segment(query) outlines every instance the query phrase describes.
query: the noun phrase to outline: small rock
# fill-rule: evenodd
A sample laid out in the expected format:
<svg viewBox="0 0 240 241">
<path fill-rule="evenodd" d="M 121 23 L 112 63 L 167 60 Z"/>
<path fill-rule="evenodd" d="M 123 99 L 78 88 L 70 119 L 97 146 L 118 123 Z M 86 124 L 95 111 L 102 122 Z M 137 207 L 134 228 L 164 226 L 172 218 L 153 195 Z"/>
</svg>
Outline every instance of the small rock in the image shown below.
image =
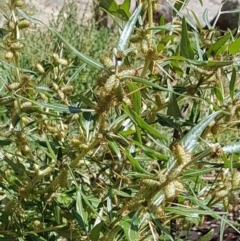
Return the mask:
<svg viewBox="0 0 240 241">
<path fill-rule="evenodd" d="M 238 27 L 239 13 L 228 13 L 226 14 L 221 14 L 219 18 L 217 19 L 216 26 L 217 27 L 222 30 L 233 29 L 237 29 Z M 230 0 L 225 3 L 224 3 L 222 7 L 221 12 L 226 11 L 238 9 L 240 8 L 240 2 L 237 0 Z M 211 21 L 211 25 L 213 25 L 216 20 L 216 17 Z"/>
</svg>

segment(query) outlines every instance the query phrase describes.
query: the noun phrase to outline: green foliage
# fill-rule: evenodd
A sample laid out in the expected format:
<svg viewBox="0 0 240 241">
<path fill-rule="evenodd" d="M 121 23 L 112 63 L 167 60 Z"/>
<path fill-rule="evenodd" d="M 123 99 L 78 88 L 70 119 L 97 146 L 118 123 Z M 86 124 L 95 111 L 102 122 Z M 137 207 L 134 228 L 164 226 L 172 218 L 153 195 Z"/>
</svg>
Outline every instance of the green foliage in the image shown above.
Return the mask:
<svg viewBox="0 0 240 241">
<path fill-rule="evenodd" d="M 22 15 L 16 7 L 16 2 L 11 0 L 8 6 L 12 14 L 7 25 L 6 33 L 1 40 L 1 65 L 0 109 L 1 113 L 0 158 L 2 164 L 0 170 L 0 240 L 101 240 L 189 240 L 181 234 L 189 232 L 192 227 L 201 225 L 206 215 L 221 220 L 222 231 L 227 224 L 237 231 L 237 224 L 227 219 L 227 214 L 237 203 L 239 193 L 240 177 L 238 172 L 240 144 L 238 140 L 240 104 L 239 99 L 239 55 L 236 44 L 238 40 L 230 30 L 222 36 L 217 30 L 190 31 L 187 26 L 188 20 L 184 18 L 176 23 L 166 25 L 162 19 L 159 26 L 153 24 L 151 1 L 143 1 L 129 19 L 129 1 L 124 1 L 118 12 L 115 1 L 107 1 L 101 5 L 117 17 L 126 16 L 127 21 L 120 35 L 112 42 L 113 46 L 104 45 L 109 30 L 95 27 L 89 23 L 88 27 L 77 24 L 73 4 L 69 9 L 72 16 L 63 21 L 61 17 L 46 30 L 29 34 L 30 19 L 22 19 Z M 211 230 L 199 240 L 210 240 L 213 234 Z M 175 235 L 171 224 L 175 219 L 178 227 Z M 83 85 L 88 80 L 90 85 Z"/>
<path fill-rule="evenodd" d="M 80 20 L 75 1 L 71 1 L 60 10 L 58 17 L 50 22 L 50 28 L 58 31 L 68 44 L 70 44 L 75 50 L 64 48 L 61 45 L 62 41 L 55 39 L 52 31 L 47 31 L 47 29 L 39 23 L 37 25 L 37 31 L 24 33 L 25 41 L 25 47 L 21 63 L 24 68 L 33 68 L 36 64 L 36 59 L 42 63 L 44 67 L 48 68 L 52 58 L 52 53 L 59 53 L 70 62 L 73 63 L 67 69 L 69 77 L 74 75 L 84 62 L 76 53 L 76 51 L 81 52 L 82 55 L 86 55 L 96 60 L 98 60 L 102 54 L 107 53 L 109 46 L 105 45 L 108 42 L 114 45 L 116 41 L 114 34 L 111 30 L 100 26 L 94 19 L 86 20 L 84 15 Z M 92 86 L 93 81 L 99 69 L 89 67 L 81 69 L 81 77 L 78 72 L 72 81 L 74 85 L 80 92 Z"/>
</svg>

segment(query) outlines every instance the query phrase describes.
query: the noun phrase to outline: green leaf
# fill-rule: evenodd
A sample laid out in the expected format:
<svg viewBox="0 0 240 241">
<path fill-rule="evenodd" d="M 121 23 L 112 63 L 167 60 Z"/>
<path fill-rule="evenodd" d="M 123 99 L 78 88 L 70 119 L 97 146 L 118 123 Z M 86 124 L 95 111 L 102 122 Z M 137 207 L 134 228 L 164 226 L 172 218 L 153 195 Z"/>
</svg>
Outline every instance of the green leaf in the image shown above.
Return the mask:
<svg viewBox="0 0 240 241">
<path fill-rule="evenodd" d="M 226 66 L 234 64 L 233 63 L 233 61 L 208 61 L 206 67 L 222 67 Z"/>
<path fill-rule="evenodd" d="M 113 194 L 117 196 L 129 198 L 133 197 L 130 195 L 132 194 L 127 193 L 117 189 L 113 189 Z"/>
<path fill-rule="evenodd" d="M 162 15 L 159 21 L 159 26 L 164 26 L 166 23 L 165 19 L 165 15 Z M 165 30 L 163 30 L 159 32 L 160 37 L 161 36 L 165 36 Z"/>
<path fill-rule="evenodd" d="M 135 130 L 129 129 L 125 131 L 119 131 L 119 134 L 123 136 L 127 136 L 132 135 L 135 133 Z"/>
<path fill-rule="evenodd" d="M 214 90 L 215 96 L 216 96 L 218 101 L 222 104 L 224 100 L 224 94 L 223 87 L 221 82 L 220 82 L 216 84 L 215 83 Z"/>
<path fill-rule="evenodd" d="M 48 28 L 66 45 L 66 47 L 73 51 L 73 53 L 81 59 L 84 63 L 88 64 L 93 67 L 97 69 L 102 70 L 108 71 L 103 65 L 90 57 L 85 55 L 84 54 L 80 52 L 69 43 L 58 31 L 53 28 Z"/>
<path fill-rule="evenodd" d="M 209 29 L 213 28 L 212 27 L 209 20 L 208 15 L 208 9 L 206 8 L 203 13 L 203 19 L 206 24 L 206 25 L 208 28 Z"/>
<path fill-rule="evenodd" d="M 233 101 L 234 98 L 235 90 L 236 76 L 236 69 L 237 68 L 233 67 L 232 72 L 231 79 L 229 84 L 230 96 Z"/>
<path fill-rule="evenodd" d="M 135 213 L 131 213 L 123 217 L 122 218 L 119 223 L 119 227 L 120 225 L 123 230 L 125 235 L 128 241 L 131 241 L 138 240 L 138 228 L 140 221 L 137 214 Z"/>
<path fill-rule="evenodd" d="M 214 229 L 211 229 L 210 231 L 200 238 L 199 237 L 198 241 L 208 241 L 212 240 L 212 238 L 214 233 Z"/>
<path fill-rule="evenodd" d="M 198 140 L 206 128 L 215 118 L 215 117 L 219 115 L 222 111 L 217 111 L 208 116 L 191 129 L 181 140 L 180 143 L 190 152 L 195 148 L 199 141 Z"/>
<path fill-rule="evenodd" d="M 139 126 L 142 130 L 147 132 L 149 134 L 158 139 L 163 140 L 167 140 L 167 137 L 163 134 L 159 133 L 161 132 L 157 130 L 153 127 L 145 122 L 137 113 L 132 110 L 127 106 L 125 105 L 124 111 L 125 111 L 133 122 Z"/>
<path fill-rule="evenodd" d="M 130 7 L 130 0 L 125 0 L 121 5 L 117 4 L 115 0 L 99 0 L 100 6 L 102 8 L 107 12 L 116 17 L 122 20 L 127 21 L 131 15 L 129 11 Z"/>
<path fill-rule="evenodd" d="M 226 42 L 230 39 L 231 35 L 232 34 L 228 33 L 227 34 L 219 39 L 213 44 L 209 47 L 208 51 L 207 51 L 209 55 L 214 56 L 217 54 L 221 54 L 222 53 L 218 51 L 224 46 Z"/>
<path fill-rule="evenodd" d="M 90 240 L 93 241 L 98 241 L 100 240 L 99 237 L 101 233 L 104 229 L 103 230 L 104 222 L 101 222 L 99 223 L 92 228 L 90 233 L 89 236 Z"/>
<path fill-rule="evenodd" d="M 86 63 L 82 64 L 81 66 L 77 67 L 75 72 L 70 76 L 67 82 L 67 84 L 73 81 L 79 74 L 86 66 Z"/>
<path fill-rule="evenodd" d="M 168 88 L 170 92 L 169 93 L 170 97 L 168 105 L 167 114 L 167 115 L 172 116 L 176 118 L 180 118 L 182 117 L 181 112 L 180 110 L 177 102 L 176 95 L 171 92 L 173 92 L 173 88 L 172 87 L 169 78 L 168 81 Z"/>
<path fill-rule="evenodd" d="M 117 156 L 120 162 L 121 160 L 122 162 L 122 157 L 119 147 L 116 142 L 108 140 L 108 144 L 109 146 L 114 152 Z"/>
<path fill-rule="evenodd" d="M 212 168 L 195 169 L 188 169 L 188 170 L 184 172 L 183 177 L 186 178 L 190 178 L 200 176 L 205 174 L 210 173 L 216 169 L 215 167 L 210 167 Z"/>
<path fill-rule="evenodd" d="M 99 0 L 100 7 L 107 11 L 108 12 L 114 15 L 115 12 L 116 14 L 119 9 L 119 5 L 116 2 L 115 0 Z"/>
<path fill-rule="evenodd" d="M 2 161 L 5 161 L 13 170 L 16 174 L 21 174 L 20 178 L 21 177 L 25 177 L 27 176 L 26 169 L 24 165 L 18 161 L 17 163 L 13 162 L 12 159 L 8 158 L 5 154 L 3 158 L 2 156 Z"/>
<path fill-rule="evenodd" d="M 183 17 L 182 22 L 182 36 L 180 42 L 180 55 L 188 59 L 194 59 L 194 52 L 189 38 L 187 26 L 185 17 Z"/>
<path fill-rule="evenodd" d="M 39 236 L 35 233 L 32 232 L 30 233 L 25 237 L 27 241 L 47 241 L 47 240 L 40 236 Z"/>
<path fill-rule="evenodd" d="M 9 145 L 12 143 L 12 140 L 7 138 L 3 139 L 4 138 L 0 137 L 0 146 L 4 146 Z"/>
<path fill-rule="evenodd" d="M 60 113 L 72 113 L 89 112 L 94 112 L 94 110 L 89 109 L 82 109 L 78 107 L 70 106 L 65 105 L 56 103 L 52 104 L 46 103 L 44 102 L 40 102 L 29 99 L 22 97 L 20 97 L 26 99 L 26 100 L 31 102 L 38 106 L 53 110 Z"/>
<path fill-rule="evenodd" d="M 142 105 L 141 98 L 141 93 L 137 84 L 133 82 L 129 82 L 127 85 L 130 93 L 133 93 L 131 94 L 133 106 L 133 110 L 139 115 L 141 114 L 141 103 Z M 142 143 L 142 140 L 141 133 L 140 129 L 138 125 L 135 125 L 136 133 L 136 137 L 139 142 Z"/>
<path fill-rule="evenodd" d="M 232 167 L 232 162 L 231 158 L 227 158 L 229 157 L 225 154 L 227 153 L 222 152 L 224 153 L 221 155 L 221 158 L 226 168 L 231 169 Z"/>
<path fill-rule="evenodd" d="M 83 219 L 75 209 L 72 209 L 72 212 L 78 223 L 81 228 L 85 231 L 87 231 L 87 228 L 85 223 Z"/>
<path fill-rule="evenodd" d="M 160 43 L 161 43 L 166 46 L 169 42 L 175 38 L 177 38 L 177 35 L 173 35 L 175 34 L 171 35 L 168 35 L 164 37 L 162 37 Z M 181 58 L 181 60 L 184 60 L 184 58 Z M 178 58 L 181 56 L 175 56 L 175 57 L 179 57 Z M 169 58 L 171 59 L 171 57 L 174 57 L 174 56 L 172 56 Z"/>
<path fill-rule="evenodd" d="M 82 95 L 84 94 L 79 94 L 78 96 L 81 101 L 86 105 L 92 108 L 95 108 L 96 106 L 96 104 L 91 101 L 89 97 L 88 99 L 88 94 Z"/>
<path fill-rule="evenodd" d="M 69 226 L 70 225 L 66 224 L 64 226 L 65 227 L 59 228 L 60 225 L 56 227 L 55 228 L 54 230 L 54 226 L 49 228 L 45 228 L 42 232 L 44 233 L 46 232 L 48 231 L 46 230 L 51 228 L 52 233 L 53 232 L 57 232 L 58 235 L 64 237 L 68 240 L 77 240 L 79 237 L 79 230 L 75 229 L 69 230 Z M 49 238 L 48 241 L 50 241 Z M 61 225 L 62 226 L 64 225 Z"/>
<path fill-rule="evenodd" d="M 126 148 L 125 153 L 127 157 L 131 163 L 134 169 L 134 171 L 138 171 L 137 172 L 146 174 L 150 175 L 152 175 L 148 172 L 142 167 L 141 166 L 137 160 L 133 158 L 134 157 L 130 154 L 130 150 L 128 148 L 127 150 Z"/>
<path fill-rule="evenodd" d="M 192 60 L 186 59 L 187 62 L 194 65 L 198 66 L 211 67 L 217 67 L 215 68 L 221 67 L 228 66 L 233 64 L 233 61 L 204 61 Z"/>
<path fill-rule="evenodd" d="M 166 161 L 164 162 L 168 161 L 169 158 L 163 154 L 162 154 L 157 151 L 156 151 L 153 149 L 146 146 L 142 146 L 142 148 L 145 154 L 150 157 L 154 159 L 157 159 L 159 161 Z"/>
<path fill-rule="evenodd" d="M 150 212 L 151 219 L 154 224 L 155 224 L 158 229 L 158 232 L 164 233 L 163 234 L 166 238 L 162 240 L 175 241 L 177 241 L 171 237 L 173 236 L 171 236 L 169 231 L 161 221 L 159 218 L 155 218 L 157 217 Z"/>
<path fill-rule="evenodd" d="M 189 10 L 193 16 L 195 20 L 196 23 L 196 27 L 200 30 L 200 33 L 202 29 L 202 25 L 199 20 L 196 14 L 193 10 Z"/>
<path fill-rule="evenodd" d="M 177 123 L 176 122 L 173 117 L 164 116 L 164 115 L 157 114 L 157 121 L 160 125 L 170 127 L 175 129 L 179 129 L 179 124 Z"/>
<path fill-rule="evenodd" d="M 113 205 L 112 201 L 113 197 L 112 192 L 112 187 L 109 187 L 108 189 L 107 200 L 106 198 L 107 204 L 107 211 L 110 222 L 112 222 L 113 218 Z"/>
<path fill-rule="evenodd" d="M 122 32 L 117 44 L 117 49 L 120 50 L 124 51 L 128 48 L 128 44 L 132 33 L 138 18 L 139 14 L 141 13 L 142 5 L 141 3 L 136 10 L 134 12 L 127 23 L 126 24 Z"/>
<path fill-rule="evenodd" d="M 136 82 L 143 84 L 149 87 L 151 87 L 158 90 L 165 91 L 169 92 L 169 89 L 167 88 L 162 87 L 154 83 L 142 78 L 131 76 L 127 76 L 123 78 L 129 79 L 127 78 L 129 78 Z M 180 94 L 176 92 L 172 92 L 174 93 L 179 95 Z"/>
<path fill-rule="evenodd" d="M 74 208 L 72 211 L 73 214 L 77 220 L 79 225 L 86 231 L 87 231 L 87 214 L 83 207 L 82 194 L 81 188 L 80 186 L 78 192 L 77 190 L 76 205 L 76 211 Z"/>
<path fill-rule="evenodd" d="M 132 82 L 128 82 L 130 83 L 127 83 L 127 87 L 128 87 L 130 93 L 132 93 L 131 95 L 132 99 L 133 109 L 139 116 L 141 113 L 141 93 L 139 89 L 139 87 L 136 83 Z"/>
<path fill-rule="evenodd" d="M 240 45 L 240 37 L 238 38 L 233 42 L 229 45 L 228 49 L 230 54 L 234 54 L 233 55 L 237 53 L 238 51 L 239 53 Z"/>
<path fill-rule="evenodd" d="M 184 71 L 183 73 L 183 69 L 179 66 L 179 61 L 175 60 L 174 59 L 171 63 L 174 73 L 176 73 L 178 76 L 183 77 Z"/>
<path fill-rule="evenodd" d="M 201 107 L 201 102 L 198 102 L 194 101 L 190 116 L 189 115 L 189 120 L 190 122 L 195 124 L 195 122 L 196 124 L 198 120 L 200 115 Z"/>
<path fill-rule="evenodd" d="M 123 3 L 119 5 L 121 12 L 123 12 L 123 13 L 127 18 L 127 20 L 130 18 L 131 14 L 130 12 L 131 0 L 124 0 L 124 1 Z"/>
<path fill-rule="evenodd" d="M 165 207 L 165 211 L 168 212 L 172 214 L 180 215 L 186 217 L 198 217 L 200 215 L 211 215 L 211 213 L 209 213 L 209 210 L 204 210 L 192 208 L 178 207 L 171 206 L 173 207 Z M 226 212 L 219 212 L 221 211 L 215 212 L 213 210 L 213 214 L 219 214 L 217 215 L 226 214 Z"/>
<path fill-rule="evenodd" d="M 161 43 L 160 42 L 157 46 L 157 50 L 159 54 L 161 52 L 165 49 L 165 45 Z"/>
</svg>

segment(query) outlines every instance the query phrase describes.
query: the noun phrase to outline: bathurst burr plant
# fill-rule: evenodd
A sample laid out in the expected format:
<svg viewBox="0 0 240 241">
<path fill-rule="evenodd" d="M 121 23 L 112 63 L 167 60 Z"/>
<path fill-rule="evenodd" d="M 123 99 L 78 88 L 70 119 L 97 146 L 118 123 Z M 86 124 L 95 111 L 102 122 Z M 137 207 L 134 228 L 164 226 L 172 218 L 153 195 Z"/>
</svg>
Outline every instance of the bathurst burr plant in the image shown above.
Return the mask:
<svg viewBox="0 0 240 241">
<path fill-rule="evenodd" d="M 25 13 L 24 1 L 5 1 L 9 13 L 4 26 L 4 35 L 1 39 L 1 68 L 0 109 L 1 113 L 0 154 L 1 165 L 0 172 L 0 240 L 118 240 L 189 240 L 188 234 L 194 226 L 200 226 L 204 221 L 205 216 L 221 220 L 221 241 L 226 223 L 238 232 L 237 225 L 228 219 L 228 214 L 238 203 L 239 187 L 239 120 L 239 40 L 233 31 L 228 30 L 221 35 L 217 29 L 199 30 L 185 17 L 174 17 L 171 23 L 166 24 L 163 16 L 157 21 L 152 17 L 156 5 L 154 1 L 148 0 L 141 1 L 132 15 L 129 11 L 129 0 L 118 6 L 114 0 L 100 1 L 100 5 L 115 18 L 119 34 L 115 43 L 104 48 L 97 58 L 94 51 L 83 52 L 102 44 L 98 38 L 88 40 L 84 49 L 79 50 L 79 41 L 87 37 L 78 33 L 73 22 L 69 24 L 52 25 L 44 30 L 40 22 Z M 211 229 L 202 239 L 210 240 L 214 233 Z M 91 81 L 84 90 L 78 87 L 86 80 Z M 35 31 L 39 23 L 43 36 Z M 175 11 L 180 9 L 182 3 L 176 2 Z M 91 25 L 96 33 L 107 30 L 96 29 Z M 35 35 L 43 37 L 37 42 Z M 80 24 L 78 29 L 86 29 Z M 69 21 L 71 14 L 64 21 Z"/>
</svg>

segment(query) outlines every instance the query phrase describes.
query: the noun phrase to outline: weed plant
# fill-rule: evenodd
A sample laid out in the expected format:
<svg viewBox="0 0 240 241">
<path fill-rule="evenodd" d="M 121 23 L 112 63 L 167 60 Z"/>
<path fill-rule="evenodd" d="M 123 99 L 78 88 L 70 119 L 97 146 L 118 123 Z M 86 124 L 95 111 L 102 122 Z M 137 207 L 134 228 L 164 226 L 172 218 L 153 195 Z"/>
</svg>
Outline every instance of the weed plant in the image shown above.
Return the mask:
<svg viewBox="0 0 240 241">
<path fill-rule="evenodd" d="M 6 25 L 7 34 L 1 39 L 1 62 L 5 73 L 0 76 L 1 82 L 1 114 L 0 159 L 2 164 L 0 170 L 0 240 L 89 240 L 93 241 L 128 240 L 188 240 L 188 234 L 192 227 L 201 225 L 207 215 L 221 221 L 220 240 L 223 240 L 225 227 L 230 226 L 238 232 L 238 224 L 228 219 L 227 215 L 238 203 L 240 176 L 238 171 L 240 144 L 238 140 L 239 128 L 239 93 L 238 89 L 239 53 L 239 39 L 233 30 L 221 33 L 217 29 L 203 30 L 192 26 L 188 29 L 191 22 L 184 18 L 175 19 L 167 25 L 162 17 L 159 23 L 153 23 L 154 4 L 150 1 L 143 1 L 132 15 L 128 12 L 128 0 L 120 7 L 113 1 L 100 1 L 101 6 L 107 11 L 126 22 L 114 48 L 106 52 L 101 48 L 102 54 L 99 62 L 97 55 L 90 56 L 91 48 L 85 53 L 81 44 L 93 42 L 77 35 L 80 28 L 70 17 L 72 30 L 62 22 L 49 28 L 49 32 L 39 45 L 39 33 L 28 35 L 34 21 L 22 12 L 23 0 L 10 0 L 6 3 L 11 13 Z M 92 86 L 80 91 L 81 81 L 90 79 Z M 94 38 L 106 30 L 100 30 L 96 35 L 90 32 L 94 43 L 104 44 Z M 201 240 L 211 240 L 213 233 L 211 229 Z"/>
</svg>

